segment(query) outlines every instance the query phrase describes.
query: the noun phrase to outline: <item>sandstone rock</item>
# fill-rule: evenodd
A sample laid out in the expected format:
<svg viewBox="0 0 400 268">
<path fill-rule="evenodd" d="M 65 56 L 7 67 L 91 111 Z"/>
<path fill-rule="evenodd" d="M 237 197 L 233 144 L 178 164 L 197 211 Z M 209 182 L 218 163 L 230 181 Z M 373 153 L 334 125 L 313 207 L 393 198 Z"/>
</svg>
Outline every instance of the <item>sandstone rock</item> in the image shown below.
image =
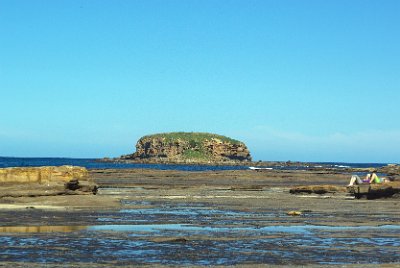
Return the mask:
<svg viewBox="0 0 400 268">
<path fill-rule="evenodd" d="M 60 166 L 58 167 L 46 166 L 44 167 L 25 167 L 3 168 L 0 169 L 0 197 L 36 196 L 44 196 L 68 194 L 96 194 L 98 186 L 92 181 L 86 168 L 73 166 Z"/>
<path fill-rule="evenodd" d="M 301 216 L 302 214 L 302 212 L 300 211 L 291 211 L 287 212 L 287 215 L 292 216 Z"/>
<path fill-rule="evenodd" d="M 24 167 L 2 168 L 0 170 L 0 183 L 37 183 L 60 182 L 67 182 L 73 179 L 83 180 L 88 178 L 88 172 L 86 168 L 74 166 L 61 166 L 57 167 L 51 166 L 45 166 L 43 167 Z"/>
</svg>

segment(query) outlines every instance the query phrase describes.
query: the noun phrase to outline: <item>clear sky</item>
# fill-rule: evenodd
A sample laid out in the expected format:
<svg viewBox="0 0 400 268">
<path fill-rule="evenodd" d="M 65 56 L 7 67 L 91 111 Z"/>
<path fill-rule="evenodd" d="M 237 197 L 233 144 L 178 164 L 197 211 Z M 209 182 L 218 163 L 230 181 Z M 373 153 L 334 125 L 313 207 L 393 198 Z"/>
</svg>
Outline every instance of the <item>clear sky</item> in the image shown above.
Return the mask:
<svg viewBox="0 0 400 268">
<path fill-rule="evenodd" d="M 242 140 L 247 144 L 255 160 L 374 162 L 399 162 L 400 138 L 400 1 L 336 0 L 179 0 L 110 0 L 106 1 L 60 0 L 0 0 L 0 156 L 113 157 L 133 152 L 136 140 L 146 134 L 176 131 L 196 131 L 217 133 Z"/>
</svg>

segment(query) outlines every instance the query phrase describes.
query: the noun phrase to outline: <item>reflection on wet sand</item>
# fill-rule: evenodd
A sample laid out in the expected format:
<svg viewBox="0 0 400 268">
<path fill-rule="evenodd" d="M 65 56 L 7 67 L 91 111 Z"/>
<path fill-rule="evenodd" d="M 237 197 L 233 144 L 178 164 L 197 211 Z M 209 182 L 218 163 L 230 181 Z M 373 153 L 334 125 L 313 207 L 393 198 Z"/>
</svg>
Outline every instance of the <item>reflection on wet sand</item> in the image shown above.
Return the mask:
<svg viewBox="0 0 400 268">
<path fill-rule="evenodd" d="M 62 232 L 71 232 L 78 231 L 86 229 L 86 227 L 84 226 L 8 226 L 4 227 L 0 227 L 0 233 L 43 233 Z"/>
</svg>

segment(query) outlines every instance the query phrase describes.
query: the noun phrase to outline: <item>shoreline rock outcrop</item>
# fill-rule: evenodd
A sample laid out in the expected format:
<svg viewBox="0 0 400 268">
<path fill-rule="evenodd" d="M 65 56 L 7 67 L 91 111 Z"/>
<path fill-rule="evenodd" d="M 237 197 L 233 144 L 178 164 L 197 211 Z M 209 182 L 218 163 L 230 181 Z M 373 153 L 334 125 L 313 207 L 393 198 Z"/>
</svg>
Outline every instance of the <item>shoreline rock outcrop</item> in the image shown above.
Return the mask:
<svg viewBox="0 0 400 268">
<path fill-rule="evenodd" d="M 346 186 L 326 185 L 314 185 L 300 186 L 292 187 L 289 192 L 292 194 L 316 194 L 320 195 L 329 194 L 341 194 L 346 193 L 358 199 L 363 198 L 369 199 L 388 198 L 400 198 L 400 182 L 396 181 L 394 182 L 385 183 L 379 184 L 363 184 L 345 187 Z"/>
<path fill-rule="evenodd" d="M 173 133 L 165 133 L 145 136 L 139 139 L 136 145 L 136 152 L 132 154 L 121 156 L 121 160 L 131 160 L 139 162 L 150 163 L 226 163 L 251 162 L 251 156 L 247 147 L 244 143 L 221 135 L 206 133 L 197 133 L 175 132 Z"/>
<path fill-rule="evenodd" d="M 357 199 L 364 198 L 370 199 L 387 198 L 400 198 L 400 182 L 396 181 L 394 182 L 385 183 L 377 184 L 365 184 L 355 185 L 348 188 L 349 193 L 353 194 Z"/>
<path fill-rule="evenodd" d="M 388 165 L 383 167 L 379 169 L 379 172 L 382 173 L 388 174 L 388 176 L 392 175 L 400 175 L 400 165 L 396 164 L 388 164 Z"/>
<path fill-rule="evenodd" d="M 96 194 L 98 187 L 89 176 L 89 173 L 86 168 L 74 166 L 46 166 L 42 167 L 22 167 L 0 168 L 0 197 L 43 196 L 62 195 Z"/>
</svg>

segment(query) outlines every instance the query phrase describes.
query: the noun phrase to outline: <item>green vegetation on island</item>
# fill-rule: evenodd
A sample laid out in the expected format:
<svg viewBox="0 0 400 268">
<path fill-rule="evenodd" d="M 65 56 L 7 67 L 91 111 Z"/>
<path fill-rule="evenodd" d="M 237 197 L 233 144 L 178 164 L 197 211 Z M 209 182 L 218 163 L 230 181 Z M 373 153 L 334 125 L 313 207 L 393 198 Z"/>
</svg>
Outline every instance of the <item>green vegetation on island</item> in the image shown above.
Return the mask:
<svg viewBox="0 0 400 268">
<path fill-rule="evenodd" d="M 166 143 L 174 142 L 178 140 L 187 141 L 192 145 L 197 145 L 203 143 L 205 140 L 218 139 L 223 142 L 234 144 L 243 144 L 243 143 L 237 140 L 221 135 L 209 133 L 199 132 L 171 132 L 169 133 L 161 133 L 149 135 L 147 135 L 141 138 L 141 139 L 162 138 L 164 139 Z"/>
</svg>

